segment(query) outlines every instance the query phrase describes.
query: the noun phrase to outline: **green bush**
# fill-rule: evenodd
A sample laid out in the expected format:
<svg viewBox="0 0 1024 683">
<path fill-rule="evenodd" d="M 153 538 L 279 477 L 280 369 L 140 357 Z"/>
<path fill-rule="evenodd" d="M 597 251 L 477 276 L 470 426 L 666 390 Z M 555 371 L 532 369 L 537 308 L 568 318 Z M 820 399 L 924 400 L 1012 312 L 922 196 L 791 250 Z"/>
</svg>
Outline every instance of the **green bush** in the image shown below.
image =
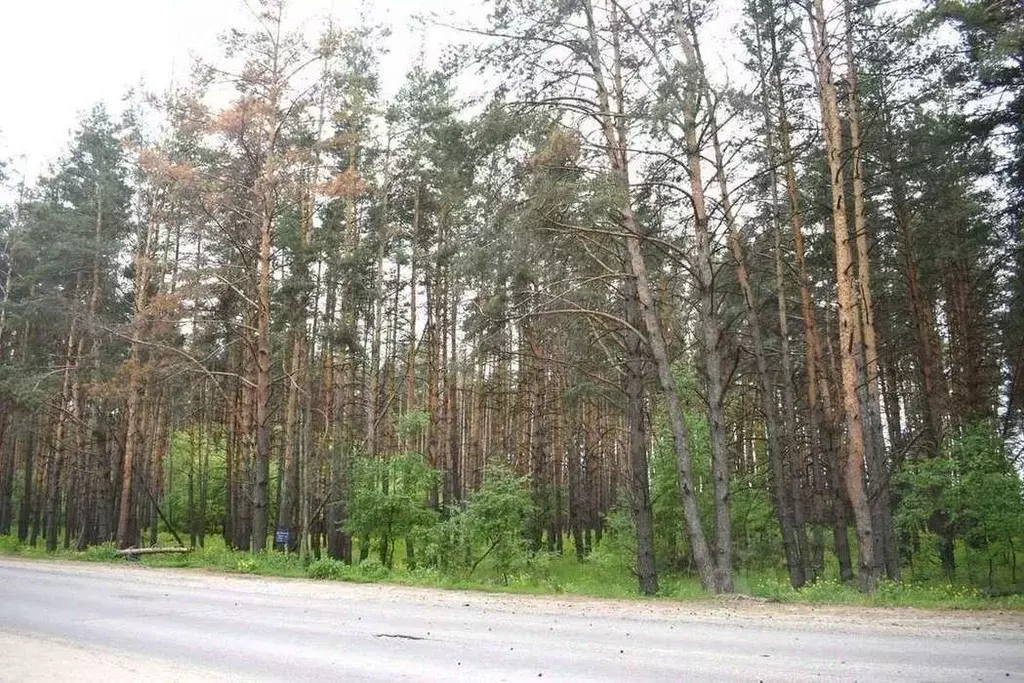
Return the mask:
<svg viewBox="0 0 1024 683">
<path fill-rule="evenodd" d="M 592 551 L 588 558 L 589 562 L 604 570 L 609 571 L 632 574 L 635 568 L 636 560 L 636 537 L 635 526 L 630 514 L 620 509 L 616 509 L 607 514 L 605 528 L 601 541 Z"/>
<path fill-rule="evenodd" d="M 795 593 L 800 597 L 802 601 L 814 603 L 830 603 L 839 604 L 860 602 L 863 598 L 863 594 L 854 587 L 833 579 L 819 579 L 818 581 L 808 584 Z"/>
<path fill-rule="evenodd" d="M 972 558 L 983 563 L 988 590 L 994 590 L 1000 568 L 1004 585 L 1008 583 L 1015 589 L 1015 554 L 1024 539 L 1024 505 L 1021 477 L 1010 462 L 1006 445 L 993 424 L 983 422 L 970 426 L 946 440 L 941 457 L 908 459 L 897 474 L 894 482 L 899 501 L 894 520 L 913 564 L 926 567 L 932 566 L 931 558 L 916 558 L 922 549 L 937 548 L 940 539 L 931 532 L 933 519 L 948 519 L 948 530 L 957 538 L 962 540 L 968 572 Z"/>
<path fill-rule="evenodd" d="M 235 571 L 243 573 L 257 573 L 259 566 L 257 560 L 253 557 L 242 557 L 237 560 L 235 567 Z"/>
<path fill-rule="evenodd" d="M 457 508 L 450 510 L 446 518 L 424 531 L 423 538 L 424 555 L 428 566 L 448 574 L 461 575 L 470 569 L 472 562 L 472 540 L 469 527 L 467 513 L 463 510 Z"/>
<path fill-rule="evenodd" d="M 344 578 L 347 567 L 343 562 L 328 558 L 322 558 L 311 563 L 307 569 L 307 577 L 320 580 L 339 580 Z"/>
<path fill-rule="evenodd" d="M 562 587 L 560 579 L 555 572 L 556 567 L 561 557 L 558 553 L 541 551 L 531 554 L 526 560 L 523 577 L 532 583 L 549 586 L 556 592 L 562 592 Z"/>
<path fill-rule="evenodd" d="M 390 575 L 391 571 L 376 558 L 371 557 L 361 562 L 357 565 L 355 574 L 359 579 L 371 582 L 387 579 Z"/>
<path fill-rule="evenodd" d="M 909 582 L 896 582 L 886 581 L 879 584 L 876 596 L 878 601 L 887 605 L 898 606 L 971 608 L 979 606 L 984 600 L 984 596 L 980 590 L 971 586 L 935 583 L 926 584 Z"/>
<path fill-rule="evenodd" d="M 21 550 L 22 545 L 16 536 L 10 535 L 0 536 L 0 553 L 7 554 L 18 554 Z"/>
<path fill-rule="evenodd" d="M 467 506 L 466 521 L 473 542 L 475 557 L 470 567 L 470 574 L 486 559 L 490 560 L 491 566 L 504 583 L 508 584 L 510 575 L 524 568 L 528 556 L 524 535 L 525 525 L 533 513 L 533 504 L 524 478 L 517 477 L 505 467 L 491 467 L 486 471 L 482 488 L 471 495 Z"/>
<path fill-rule="evenodd" d="M 436 513 L 426 507 L 425 502 L 437 482 L 437 472 L 430 468 L 422 454 L 410 452 L 383 459 L 360 458 L 356 464 L 354 493 L 347 529 L 353 536 L 375 542 L 379 551 L 380 563 L 389 569 L 393 566 L 395 546 L 398 539 L 422 535 L 422 530 L 433 525 L 437 519 Z"/>
</svg>

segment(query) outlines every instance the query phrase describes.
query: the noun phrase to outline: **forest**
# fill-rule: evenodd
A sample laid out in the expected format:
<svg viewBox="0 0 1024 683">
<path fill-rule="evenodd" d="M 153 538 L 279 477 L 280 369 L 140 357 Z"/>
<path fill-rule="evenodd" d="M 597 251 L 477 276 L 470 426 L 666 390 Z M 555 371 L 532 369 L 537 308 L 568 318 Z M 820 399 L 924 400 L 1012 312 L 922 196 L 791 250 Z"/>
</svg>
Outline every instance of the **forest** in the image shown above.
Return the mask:
<svg viewBox="0 0 1024 683">
<path fill-rule="evenodd" d="M 253 0 L 223 37 L 220 58 L 200 61 L 166 92 L 130 91 L 116 115 L 100 104 L 82 117 L 62 156 L 38 179 L 0 171 L 0 542 L 58 549 L 212 544 L 252 556 L 291 555 L 327 574 L 349 565 L 489 576 L 499 584 L 552 556 L 582 565 L 615 555 L 640 595 L 655 595 L 668 577 L 692 577 L 708 593 L 731 593 L 748 572 L 768 572 L 797 589 L 830 580 L 870 593 L 905 580 L 966 584 L 997 594 L 1020 592 L 1024 525 L 1024 6 L 1012 0 L 489 0 L 484 23 L 457 27 L 466 42 L 411 66 L 396 95 L 385 95 L 381 63 L 388 27 L 342 15 L 298 28 L 287 0 Z"/>
</svg>

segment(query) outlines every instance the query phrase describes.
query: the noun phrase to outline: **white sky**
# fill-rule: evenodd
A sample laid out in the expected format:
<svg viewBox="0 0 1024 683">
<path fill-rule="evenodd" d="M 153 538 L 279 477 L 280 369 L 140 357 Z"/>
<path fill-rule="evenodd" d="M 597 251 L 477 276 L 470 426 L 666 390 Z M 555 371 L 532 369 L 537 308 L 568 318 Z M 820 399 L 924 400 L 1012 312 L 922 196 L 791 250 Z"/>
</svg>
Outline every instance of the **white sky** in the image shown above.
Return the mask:
<svg viewBox="0 0 1024 683">
<path fill-rule="evenodd" d="M 11 160 L 11 175 L 31 181 L 66 148 L 78 116 L 102 100 L 111 112 L 118 112 L 120 99 L 129 88 L 142 83 L 148 90 L 163 90 L 175 77 L 185 79 L 193 54 L 212 59 L 220 55 L 216 36 L 232 25 L 244 25 L 248 12 L 242 0 L 0 0 L 0 158 Z M 394 91 L 424 45 L 428 52 L 457 38 L 435 27 L 425 41 L 411 18 L 428 10 L 461 18 L 468 11 L 480 17 L 481 4 L 455 0 L 371 0 L 369 16 L 392 27 L 390 53 L 383 64 L 384 86 L 388 94 Z M 330 14 L 336 26 L 358 25 L 362 4 L 351 0 L 291 0 L 288 6 L 293 21 L 301 22 L 306 30 L 315 34 L 323 18 Z"/>
<path fill-rule="evenodd" d="M 173 81 L 187 78 L 193 55 L 216 61 L 221 54 L 216 37 L 231 26 L 245 27 L 252 13 L 243 0 L 0 0 L 0 160 L 10 160 L 9 175 L 14 183 L 23 176 L 30 185 L 66 149 L 78 118 L 98 102 L 104 102 L 112 115 L 119 113 L 121 100 L 129 88 L 140 86 L 151 91 L 162 91 Z M 487 9 L 483 0 L 287 0 L 287 24 L 301 27 L 310 37 L 317 34 L 328 15 L 337 27 L 356 26 L 365 14 L 374 22 L 391 26 L 392 34 L 382 69 L 384 95 L 393 95 L 422 50 L 430 63 L 446 45 L 470 39 L 465 34 L 435 26 L 426 27 L 413 19 L 417 14 L 434 13 L 450 24 L 482 24 Z M 723 10 L 711 31 L 718 38 L 704 45 L 710 69 L 727 71 L 735 58 L 725 49 L 739 0 L 722 0 Z"/>
</svg>

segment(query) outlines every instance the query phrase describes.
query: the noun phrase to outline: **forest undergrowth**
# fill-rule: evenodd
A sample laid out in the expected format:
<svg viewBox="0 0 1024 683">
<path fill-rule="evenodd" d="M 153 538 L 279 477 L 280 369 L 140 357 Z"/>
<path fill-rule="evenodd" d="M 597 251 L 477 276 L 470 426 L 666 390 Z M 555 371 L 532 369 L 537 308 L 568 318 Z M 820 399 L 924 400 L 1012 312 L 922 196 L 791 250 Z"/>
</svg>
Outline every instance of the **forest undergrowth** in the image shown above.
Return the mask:
<svg viewBox="0 0 1024 683">
<path fill-rule="evenodd" d="M 326 557 L 318 560 L 280 552 L 248 553 L 228 549 L 219 537 L 213 537 L 202 547 L 185 554 L 145 556 L 137 564 L 146 567 L 197 570 L 264 577 L 389 584 L 451 590 L 467 590 L 530 595 L 562 595 L 621 600 L 650 600 L 637 592 L 636 580 L 627 560 L 613 550 L 596 552 L 582 562 L 573 555 L 570 538 L 563 554 L 541 552 L 526 557 L 520 570 L 504 579 L 492 563 L 484 562 L 472 574 L 446 573 L 433 568 L 409 568 L 400 556 L 396 567 L 388 569 L 374 556 L 352 566 Z M 842 583 L 833 575 L 797 590 L 789 585 L 784 567 L 736 572 L 736 594 L 771 602 L 790 604 L 954 610 L 1003 610 L 1024 611 L 1024 593 L 990 593 L 976 586 L 924 574 L 899 582 L 883 582 L 875 594 L 863 594 L 853 582 Z M 81 552 L 67 549 L 51 554 L 9 536 L 0 536 L 0 557 L 121 564 L 130 562 L 116 555 L 114 544 L 94 545 Z M 695 575 L 665 574 L 656 600 L 699 601 L 715 599 L 702 589 Z M 175 543 L 170 534 L 163 533 L 160 540 L 170 546 Z"/>
</svg>

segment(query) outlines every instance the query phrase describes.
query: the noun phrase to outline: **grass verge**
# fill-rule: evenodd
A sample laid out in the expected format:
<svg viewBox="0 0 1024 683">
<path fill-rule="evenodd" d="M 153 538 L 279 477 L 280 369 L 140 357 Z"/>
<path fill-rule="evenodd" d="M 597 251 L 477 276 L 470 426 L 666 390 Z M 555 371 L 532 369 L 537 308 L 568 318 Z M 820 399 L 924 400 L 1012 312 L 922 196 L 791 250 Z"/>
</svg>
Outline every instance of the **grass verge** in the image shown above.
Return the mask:
<svg viewBox="0 0 1024 683">
<path fill-rule="evenodd" d="M 276 552 L 250 553 L 227 549 L 219 538 L 208 539 L 207 546 L 182 555 L 149 555 L 140 559 L 144 566 L 202 570 L 226 573 L 288 578 L 307 578 L 326 581 L 377 582 L 409 586 L 539 595 L 563 594 L 598 598 L 639 599 L 634 579 L 628 569 L 601 557 L 580 562 L 574 556 L 540 553 L 528 559 L 516 574 L 501 581 L 483 565 L 475 575 L 459 576 L 446 574 L 434 569 L 387 569 L 374 557 L 352 566 L 326 558 L 307 562 L 297 555 Z M 795 591 L 779 573 L 762 572 L 736 572 L 736 592 L 774 602 L 792 604 L 837 605 L 856 607 L 907 607 L 950 610 L 1003 610 L 1024 611 L 1024 595 L 987 596 L 976 587 L 949 583 L 882 582 L 875 594 L 865 595 L 852 586 L 829 578 Z M 116 556 L 113 544 L 94 546 L 80 552 L 62 549 L 49 554 L 41 547 L 19 542 L 14 536 L 0 536 L 0 555 L 37 559 L 116 563 L 126 561 Z M 662 575 L 658 598 L 678 601 L 710 599 L 694 577 L 682 575 Z"/>
</svg>

